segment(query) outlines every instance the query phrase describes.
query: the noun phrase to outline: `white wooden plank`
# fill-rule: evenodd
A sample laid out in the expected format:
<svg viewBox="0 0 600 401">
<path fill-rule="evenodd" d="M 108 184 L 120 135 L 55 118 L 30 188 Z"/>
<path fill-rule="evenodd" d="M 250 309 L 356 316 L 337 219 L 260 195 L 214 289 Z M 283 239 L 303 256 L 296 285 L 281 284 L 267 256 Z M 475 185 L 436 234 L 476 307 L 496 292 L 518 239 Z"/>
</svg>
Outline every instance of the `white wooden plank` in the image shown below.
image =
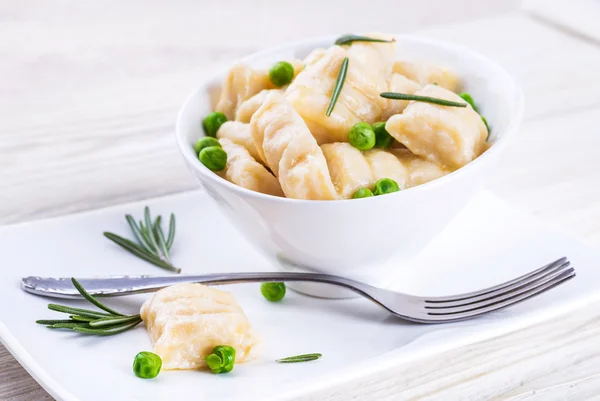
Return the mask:
<svg viewBox="0 0 600 401">
<path fill-rule="evenodd" d="M 600 246 L 600 164 L 597 151 L 600 147 L 600 128 L 597 124 L 600 114 L 600 108 L 576 113 L 565 114 L 526 123 L 518 135 L 510 145 L 497 170 L 491 174 L 489 187 L 500 196 L 586 240 L 596 246 Z"/>
</svg>

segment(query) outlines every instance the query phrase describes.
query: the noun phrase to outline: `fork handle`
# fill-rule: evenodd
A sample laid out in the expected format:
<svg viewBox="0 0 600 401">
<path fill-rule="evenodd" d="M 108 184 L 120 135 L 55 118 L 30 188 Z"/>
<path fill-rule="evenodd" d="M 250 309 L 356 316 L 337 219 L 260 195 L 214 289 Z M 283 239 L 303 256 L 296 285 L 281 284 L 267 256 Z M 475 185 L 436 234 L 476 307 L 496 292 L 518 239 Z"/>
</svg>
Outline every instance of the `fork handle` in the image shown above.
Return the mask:
<svg viewBox="0 0 600 401">
<path fill-rule="evenodd" d="M 228 284 L 258 282 L 300 282 L 298 281 L 324 283 L 344 287 L 364 296 L 372 287 L 366 284 L 350 279 L 334 275 L 313 273 L 277 272 L 252 272 L 250 273 L 231 273 L 200 275 L 155 276 L 117 276 L 77 279 L 84 288 L 92 295 L 100 297 L 112 297 L 151 292 L 179 283 Z M 47 278 L 31 276 L 22 278 L 21 286 L 24 291 L 38 295 L 49 297 L 78 299 L 82 297 L 73 285 L 70 278 Z"/>
</svg>

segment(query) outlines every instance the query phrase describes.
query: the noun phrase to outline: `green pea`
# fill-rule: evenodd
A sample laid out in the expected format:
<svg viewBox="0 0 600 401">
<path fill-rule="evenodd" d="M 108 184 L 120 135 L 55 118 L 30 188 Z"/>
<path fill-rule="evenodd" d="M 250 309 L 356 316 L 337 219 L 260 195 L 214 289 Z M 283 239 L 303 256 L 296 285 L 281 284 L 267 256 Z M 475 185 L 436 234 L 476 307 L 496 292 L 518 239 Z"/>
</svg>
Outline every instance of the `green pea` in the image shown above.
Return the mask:
<svg viewBox="0 0 600 401">
<path fill-rule="evenodd" d="M 374 196 L 373 192 L 370 189 L 366 188 L 362 188 L 358 190 L 353 194 L 353 199 L 356 199 L 370 197 Z"/>
<path fill-rule="evenodd" d="M 135 356 L 133 364 L 133 370 L 136 376 L 140 378 L 147 379 L 151 379 L 156 377 L 160 372 L 162 365 L 162 360 L 160 356 L 151 352 L 140 352 Z"/>
<path fill-rule="evenodd" d="M 198 157 L 201 162 L 208 168 L 212 171 L 219 171 L 223 170 L 226 166 L 227 160 L 227 153 L 219 146 L 209 146 L 201 150 Z"/>
<path fill-rule="evenodd" d="M 469 93 L 463 92 L 458 95 L 469 104 L 470 104 L 472 108 L 476 111 L 478 111 L 478 110 L 472 97 Z"/>
<path fill-rule="evenodd" d="M 400 190 L 399 186 L 397 182 L 389 178 L 385 178 L 378 180 L 375 184 L 373 192 L 375 196 L 377 196 L 391 193 L 396 192 Z"/>
<path fill-rule="evenodd" d="M 289 84 L 293 80 L 294 74 L 294 67 L 290 63 L 283 61 L 275 63 L 269 71 L 269 77 L 271 81 L 275 86 L 280 87 Z"/>
<path fill-rule="evenodd" d="M 220 345 L 213 348 L 212 353 L 206 356 L 204 360 L 213 373 L 217 374 L 230 372 L 234 368 L 236 355 L 236 351 L 233 347 L 224 345 Z"/>
<path fill-rule="evenodd" d="M 202 137 L 195 142 L 194 148 L 197 155 L 199 154 L 201 150 L 207 147 L 214 146 L 221 147 L 221 145 L 218 140 L 212 137 Z"/>
<path fill-rule="evenodd" d="M 215 137 L 220 126 L 227 121 L 227 117 L 221 112 L 213 112 L 208 114 L 203 121 L 203 127 L 206 134 L 211 137 Z"/>
<path fill-rule="evenodd" d="M 272 302 L 276 302 L 281 300 L 285 295 L 286 291 L 286 287 L 284 283 L 280 282 L 266 282 L 261 284 L 260 289 L 263 296 L 268 300 Z"/>
<path fill-rule="evenodd" d="M 385 122 L 377 122 L 372 125 L 372 128 L 375 134 L 376 138 L 375 147 L 385 149 L 390 147 L 394 140 L 394 139 L 388 132 L 385 128 Z"/>
<path fill-rule="evenodd" d="M 368 150 L 374 147 L 376 142 L 376 137 L 375 133 L 369 124 L 365 122 L 361 122 L 354 125 L 351 129 L 348 136 L 349 141 L 351 145 L 358 149 L 362 151 Z"/>
</svg>

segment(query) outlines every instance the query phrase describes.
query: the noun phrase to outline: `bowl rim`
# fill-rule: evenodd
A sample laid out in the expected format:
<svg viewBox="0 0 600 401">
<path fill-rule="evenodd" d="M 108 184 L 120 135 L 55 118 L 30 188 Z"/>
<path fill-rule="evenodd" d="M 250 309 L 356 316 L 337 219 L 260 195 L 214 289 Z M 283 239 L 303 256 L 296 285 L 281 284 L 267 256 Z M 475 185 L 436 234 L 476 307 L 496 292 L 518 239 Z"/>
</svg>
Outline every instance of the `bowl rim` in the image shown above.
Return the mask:
<svg viewBox="0 0 600 401">
<path fill-rule="evenodd" d="M 503 82 L 510 83 L 514 95 L 513 102 L 510 112 L 511 119 L 502 133 L 484 153 L 466 165 L 446 175 L 423 184 L 387 195 L 386 199 L 391 200 L 389 196 L 402 197 L 415 195 L 434 188 L 445 185 L 450 186 L 452 183 L 488 162 L 492 157 L 496 157 L 506 146 L 509 141 L 514 135 L 522 122 L 524 110 L 524 95 L 522 90 L 510 74 L 494 60 L 466 46 L 450 42 L 409 34 L 392 34 L 398 42 L 409 41 L 446 49 L 456 53 L 468 53 L 470 57 L 488 65 L 495 71 L 495 76 L 503 77 Z M 239 186 L 221 177 L 206 167 L 186 149 L 189 145 L 185 139 L 182 127 L 185 111 L 189 108 L 193 98 L 200 92 L 205 92 L 211 84 L 225 76 L 231 65 L 222 65 L 217 68 L 205 78 L 199 86 L 188 95 L 179 110 L 176 118 L 175 131 L 177 145 L 188 166 L 215 185 L 223 186 L 243 197 L 249 197 L 269 202 L 312 205 L 321 204 L 335 204 L 362 201 L 373 201 L 380 197 L 372 197 L 357 199 L 317 200 L 309 200 L 280 197 L 262 193 Z M 248 62 L 254 59 L 263 58 L 273 53 L 305 47 L 312 44 L 315 48 L 322 47 L 323 42 L 333 43 L 340 35 L 326 35 L 324 36 L 312 37 L 266 48 L 237 59 L 234 63 L 243 62 Z"/>
</svg>

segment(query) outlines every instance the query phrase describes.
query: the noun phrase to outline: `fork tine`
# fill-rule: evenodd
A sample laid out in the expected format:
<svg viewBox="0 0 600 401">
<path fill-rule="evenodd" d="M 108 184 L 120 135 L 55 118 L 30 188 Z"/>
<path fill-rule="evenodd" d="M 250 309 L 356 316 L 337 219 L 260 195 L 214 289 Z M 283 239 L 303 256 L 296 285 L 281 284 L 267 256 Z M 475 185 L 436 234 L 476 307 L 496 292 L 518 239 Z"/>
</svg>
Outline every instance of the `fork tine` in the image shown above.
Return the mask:
<svg viewBox="0 0 600 401">
<path fill-rule="evenodd" d="M 449 322 L 463 320 L 471 318 L 504 308 L 518 303 L 536 296 L 573 278 L 576 274 L 574 269 L 571 268 L 552 279 L 542 284 L 528 289 L 528 290 L 504 299 L 500 301 L 492 303 L 472 309 L 464 310 L 461 312 L 427 312 L 428 318 L 432 322 Z"/>
<path fill-rule="evenodd" d="M 424 308 L 431 309 L 446 309 L 480 304 L 521 290 L 525 290 L 529 287 L 540 284 L 540 282 L 544 282 L 557 276 L 571 266 L 568 261 L 559 266 L 546 270 L 535 276 L 532 276 L 527 279 L 519 281 L 514 284 L 506 286 L 494 291 L 486 293 L 482 295 L 465 299 L 455 301 L 439 302 L 431 302 L 427 300 L 423 301 L 428 304 Z"/>
<path fill-rule="evenodd" d="M 463 304 L 449 307 L 435 307 L 425 306 L 426 309 L 431 312 L 437 314 L 449 314 L 466 312 L 479 309 L 491 305 L 516 297 L 521 294 L 555 280 L 560 277 L 574 270 L 572 267 L 566 270 L 562 270 L 546 276 L 542 279 L 536 280 L 528 285 L 513 291 L 508 291 L 491 298 L 487 298 L 479 302 Z"/>
<path fill-rule="evenodd" d="M 521 282 L 535 277 L 540 276 L 559 268 L 567 261 L 567 257 L 563 257 L 551 263 L 524 275 L 498 285 L 474 292 L 442 297 L 428 297 L 426 301 L 428 303 L 433 303 L 452 302 L 464 300 L 492 293 Z"/>
</svg>

